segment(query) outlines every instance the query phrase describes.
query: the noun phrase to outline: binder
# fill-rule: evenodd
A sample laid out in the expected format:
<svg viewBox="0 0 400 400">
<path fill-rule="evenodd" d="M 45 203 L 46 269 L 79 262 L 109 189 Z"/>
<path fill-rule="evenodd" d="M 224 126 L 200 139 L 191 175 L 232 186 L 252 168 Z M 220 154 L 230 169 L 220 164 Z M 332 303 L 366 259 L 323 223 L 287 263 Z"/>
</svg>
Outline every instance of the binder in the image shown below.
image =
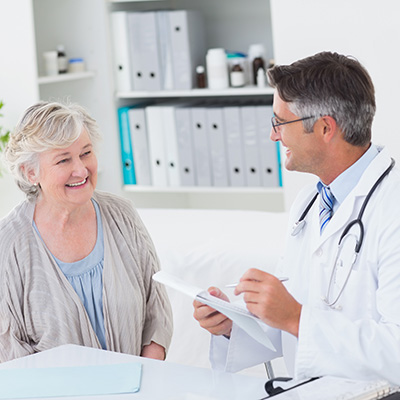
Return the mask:
<svg viewBox="0 0 400 400">
<path fill-rule="evenodd" d="M 176 10 L 168 12 L 169 20 L 169 36 L 171 44 L 171 55 L 173 70 L 173 88 L 177 90 L 187 90 L 195 87 L 195 69 L 197 65 L 204 64 L 204 60 L 206 51 L 206 46 L 204 24 L 202 16 L 199 12 L 187 10 Z"/>
<path fill-rule="evenodd" d="M 130 130 L 128 113 L 131 107 L 119 107 L 118 110 L 118 117 L 120 137 L 121 157 L 122 164 L 123 178 L 124 184 L 136 184 L 134 164 Z"/>
<path fill-rule="evenodd" d="M 111 23 L 113 46 L 114 51 L 113 66 L 116 90 L 119 91 L 129 91 L 133 90 L 133 86 L 131 74 L 131 69 L 130 48 L 128 40 L 128 13 L 124 11 L 111 12 Z"/>
<path fill-rule="evenodd" d="M 145 12 L 132 12 L 128 13 L 129 37 L 131 60 L 133 85 L 136 90 L 146 90 L 153 91 L 162 89 L 160 55 L 158 28 L 157 12 L 147 11 Z"/>
<path fill-rule="evenodd" d="M 131 136 L 131 140 L 135 172 L 136 182 L 137 185 L 141 185 L 150 186 L 152 183 L 150 165 L 150 161 L 148 137 L 147 130 L 145 108 L 143 107 L 137 108 L 130 108 L 128 112 L 129 124 Z"/>
<path fill-rule="evenodd" d="M 175 110 L 176 134 L 178 151 L 180 181 L 182 186 L 194 186 L 196 183 L 195 167 L 194 154 L 193 137 L 191 117 L 191 109 L 188 107 L 177 107 Z"/>
<path fill-rule="evenodd" d="M 177 129 L 175 119 L 175 110 L 179 105 L 164 105 L 160 106 L 161 110 L 161 114 L 163 133 L 164 138 L 165 142 L 166 154 L 166 166 L 168 178 L 169 186 L 181 186 L 180 172 L 180 168 L 178 152 L 178 148 Z"/>
<path fill-rule="evenodd" d="M 208 134 L 206 114 L 206 107 L 198 106 L 190 108 L 190 112 L 191 130 L 193 142 L 193 146 L 195 150 L 194 158 L 195 180 L 197 186 L 212 186 L 213 182 L 212 180 L 211 163 L 211 154 Z"/>
<path fill-rule="evenodd" d="M 166 143 L 164 135 L 162 111 L 162 106 L 158 105 L 152 105 L 145 108 L 147 127 L 149 148 L 150 166 L 152 182 L 153 186 L 164 187 L 168 186 L 168 182 L 166 148 Z"/>
<path fill-rule="evenodd" d="M 240 110 L 238 106 L 229 106 L 223 108 L 226 136 L 228 167 L 228 173 L 231 186 L 246 186 L 244 158 L 243 147 L 242 128 Z"/>
<path fill-rule="evenodd" d="M 276 187 L 280 186 L 280 164 L 278 158 L 279 146 L 270 139 L 271 123 L 271 119 L 273 115 L 272 106 L 266 105 L 256 105 L 257 126 L 260 154 L 260 169 L 262 186 L 269 187 Z"/>
<path fill-rule="evenodd" d="M 213 184 L 214 186 L 223 187 L 229 186 L 226 148 L 225 131 L 223 113 L 223 108 L 221 107 L 212 106 L 207 108 L 206 111 L 207 128 L 210 145 L 210 149 L 212 170 Z"/>
<path fill-rule="evenodd" d="M 259 143 L 257 129 L 256 110 L 255 106 L 241 106 L 240 110 L 242 126 L 244 153 L 245 175 L 246 176 L 247 186 L 257 187 L 261 186 L 260 160 L 259 151 Z"/>
<path fill-rule="evenodd" d="M 161 72 L 161 82 L 163 90 L 173 90 L 173 76 L 172 55 L 170 34 L 169 27 L 169 11 L 157 11 L 156 13 L 157 27 L 158 31 L 160 64 Z"/>
</svg>

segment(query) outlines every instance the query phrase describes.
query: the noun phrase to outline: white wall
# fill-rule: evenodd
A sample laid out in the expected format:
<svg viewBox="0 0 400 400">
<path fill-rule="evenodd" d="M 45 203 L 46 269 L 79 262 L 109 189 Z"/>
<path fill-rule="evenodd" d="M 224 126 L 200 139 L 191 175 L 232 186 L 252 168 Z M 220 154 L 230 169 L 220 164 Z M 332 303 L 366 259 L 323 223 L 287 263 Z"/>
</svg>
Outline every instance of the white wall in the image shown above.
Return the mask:
<svg viewBox="0 0 400 400">
<path fill-rule="evenodd" d="M 373 127 L 373 141 L 377 144 L 383 144 L 387 146 L 395 159 L 400 162 L 399 127 L 397 120 L 399 109 L 398 95 L 400 91 L 400 26 L 399 22 L 400 4 L 397 0 L 378 1 L 374 0 L 303 0 L 271 0 L 275 58 L 278 64 L 287 64 L 304 57 L 326 50 L 354 56 L 367 68 L 374 82 L 376 91 L 377 111 Z M 290 205 L 298 191 L 304 184 L 314 181 L 314 177 L 309 175 L 284 171 L 284 179 L 286 206 Z"/>
<path fill-rule="evenodd" d="M 36 58 L 34 42 L 34 33 L 31 0 L 20 0 L 16 1 L 0 0 L 0 98 L 5 104 L 1 112 L 5 116 L 0 118 L 0 126 L 11 131 L 24 110 L 39 99 L 38 87 L 36 82 L 37 76 Z M 3 177 L 0 177 L 0 218 L 4 216 L 9 210 L 23 198 L 22 192 L 17 187 L 10 176 L 9 177 L 2 168 Z"/>
</svg>

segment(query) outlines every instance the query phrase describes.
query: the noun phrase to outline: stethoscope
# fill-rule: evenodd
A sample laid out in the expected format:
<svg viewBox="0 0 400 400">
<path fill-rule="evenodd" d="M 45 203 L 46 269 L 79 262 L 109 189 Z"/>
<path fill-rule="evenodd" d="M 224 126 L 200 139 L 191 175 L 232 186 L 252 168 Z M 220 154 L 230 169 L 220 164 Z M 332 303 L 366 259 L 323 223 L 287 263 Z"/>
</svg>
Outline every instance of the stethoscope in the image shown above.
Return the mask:
<svg viewBox="0 0 400 400">
<path fill-rule="evenodd" d="M 339 309 L 336 305 L 346 286 L 360 251 L 364 238 L 364 226 L 362 219 L 365 209 L 372 195 L 384 178 L 388 175 L 395 165 L 395 160 L 391 158 L 391 164 L 381 175 L 370 190 L 363 203 L 356 219 L 350 221 L 344 229 L 340 237 L 338 244 L 338 248 L 330 277 L 327 293 L 328 294 L 322 298 L 325 304 L 332 308 Z M 330 299 L 332 286 L 336 273 L 338 262 L 342 247 L 346 237 L 349 237 L 349 230 L 358 225 L 359 231 L 359 237 L 353 234 L 351 235 L 356 237 L 356 243 L 350 267 L 343 284 L 337 295 L 332 299 Z M 318 197 L 319 193 L 316 193 L 307 206 L 301 215 L 299 219 L 294 225 L 292 229 L 291 235 L 295 236 L 301 232 L 304 228 L 306 223 L 305 218 Z"/>
</svg>

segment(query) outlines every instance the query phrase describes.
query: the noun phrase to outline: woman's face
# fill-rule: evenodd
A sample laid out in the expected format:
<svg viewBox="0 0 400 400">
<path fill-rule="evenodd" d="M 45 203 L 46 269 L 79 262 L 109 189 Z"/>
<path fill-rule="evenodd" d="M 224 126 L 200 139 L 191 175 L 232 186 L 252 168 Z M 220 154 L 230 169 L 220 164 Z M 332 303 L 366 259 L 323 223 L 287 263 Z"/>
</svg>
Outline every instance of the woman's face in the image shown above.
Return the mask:
<svg viewBox="0 0 400 400">
<path fill-rule="evenodd" d="M 42 194 L 42 200 L 61 207 L 73 208 L 84 204 L 91 199 L 97 183 L 97 159 L 91 141 L 87 132 L 83 130 L 80 136 L 73 144 L 66 148 L 49 150 L 40 154 L 39 159 L 39 163 L 40 169 L 38 183 L 40 183 Z"/>
</svg>

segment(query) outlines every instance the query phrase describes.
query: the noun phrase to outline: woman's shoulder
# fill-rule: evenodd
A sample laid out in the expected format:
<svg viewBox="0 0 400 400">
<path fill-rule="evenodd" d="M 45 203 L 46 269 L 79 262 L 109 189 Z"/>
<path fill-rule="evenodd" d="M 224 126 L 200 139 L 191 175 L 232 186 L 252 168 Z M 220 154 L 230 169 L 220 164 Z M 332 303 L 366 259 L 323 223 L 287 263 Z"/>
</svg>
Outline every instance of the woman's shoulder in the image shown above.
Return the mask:
<svg viewBox="0 0 400 400">
<path fill-rule="evenodd" d="M 101 208 L 115 209 L 116 210 L 120 209 L 133 210 L 133 205 L 129 200 L 117 195 L 108 192 L 100 191 L 96 190 L 93 195 L 93 199 L 98 203 Z"/>
<path fill-rule="evenodd" d="M 13 208 L 5 217 L 0 220 L 0 246 L 4 249 L 9 248 L 12 241 L 16 241 L 19 237 L 26 237 L 27 233 L 31 230 L 32 220 L 31 216 L 31 212 L 34 207 L 27 199 Z"/>
</svg>

